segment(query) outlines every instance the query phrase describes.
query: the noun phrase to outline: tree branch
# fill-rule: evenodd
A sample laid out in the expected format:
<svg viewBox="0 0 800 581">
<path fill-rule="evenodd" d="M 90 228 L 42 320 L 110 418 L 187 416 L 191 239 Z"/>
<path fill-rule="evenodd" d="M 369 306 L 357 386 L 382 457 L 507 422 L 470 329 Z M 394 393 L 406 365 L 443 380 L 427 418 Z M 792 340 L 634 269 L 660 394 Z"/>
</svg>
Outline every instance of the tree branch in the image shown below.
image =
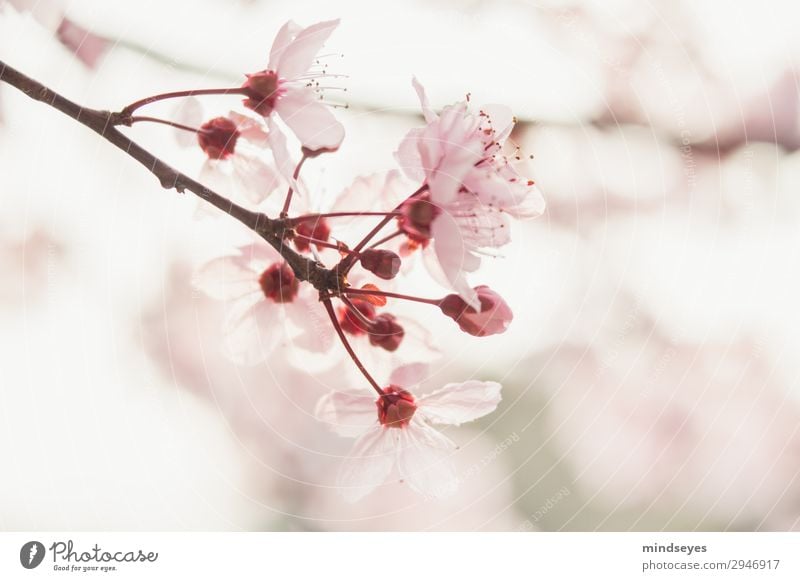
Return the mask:
<svg viewBox="0 0 800 581">
<path fill-rule="evenodd" d="M 256 233 L 274 248 L 290 266 L 298 279 L 309 282 L 320 291 L 328 291 L 336 295 L 343 286 L 343 277 L 337 269 L 331 269 L 294 251 L 283 242 L 289 227 L 284 219 L 273 219 L 262 213 L 254 212 L 238 205 L 170 166 L 119 131 L 116 127 L 130 125 L 130 117 L 122 112 L 113 112 L 82 107 L 8 65 L 0 59 L 0 80 L 16 88 L 32 99 L 39 101 L 61 112 L 90 129 L 140 163 L 158 179 L 162 187 L 176 190 L 181 193 L 187 190 L 236 219 Z"/>
</svg>

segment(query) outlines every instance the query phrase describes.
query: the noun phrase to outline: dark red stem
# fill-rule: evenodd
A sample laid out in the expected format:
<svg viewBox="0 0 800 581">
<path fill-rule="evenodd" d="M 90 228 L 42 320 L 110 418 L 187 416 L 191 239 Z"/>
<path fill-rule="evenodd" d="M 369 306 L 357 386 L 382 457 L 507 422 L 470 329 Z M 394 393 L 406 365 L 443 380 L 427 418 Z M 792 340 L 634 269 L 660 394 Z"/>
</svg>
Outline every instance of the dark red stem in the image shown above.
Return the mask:
<svg viewBox="0 0 800 581">
<path fill-rule="evenodd" d="M 339 322 L 332 304 L 330 298 L 322 298 L 321 300 L 342 343 L 351 358 L 357 367 L 381 398 L 384 394 L 382 389 L 369 373 L 356 355 L 344 333 Z"/>
<path fill-rule="evenodd" d="M 126 106 L 120 113 L 122 117 L 129 117 L 137 110 L 142 107 L 162 100 L 194 96 L 213 95 L 226 95 L 230 94 L 239 95 L 247 95 L 247 90 L 241 87 L 235 88 L 225 88 L 211 89 L 189 90 L 170 92 L 147 97 L 134 102 Z"/>
<path fill-rule="evenodd" d="M 397 293 L 376 290 L 349 288 L 341 289 L 341 293 L 354 295 L 379 296 L 390 298 L 394 298 L 428 304 L 438 306 L 441 304 L 442 299 L 430 299 Z"/>
</svg>

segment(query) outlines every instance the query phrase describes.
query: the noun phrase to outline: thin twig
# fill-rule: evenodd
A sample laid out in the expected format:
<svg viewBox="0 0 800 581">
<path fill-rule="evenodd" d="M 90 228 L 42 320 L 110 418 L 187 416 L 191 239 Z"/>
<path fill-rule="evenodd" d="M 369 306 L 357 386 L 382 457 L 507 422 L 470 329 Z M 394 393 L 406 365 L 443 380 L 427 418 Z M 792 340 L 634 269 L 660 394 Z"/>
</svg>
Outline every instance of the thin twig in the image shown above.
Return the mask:
<svg viewBox="0 0 800 581">
<path fill-rule="evenodd" d="M 137 161 L 155 176 L 165 189 L 174 189 L 181 193 L 187 190 L 236 219 L 256 233 L 278 251 L 300 280 L 307 281 L 320 291 L 331 291 L 335 295 L 342 286 L 343 276 L 335 269 L 327 269 L 323 265 L 296 252 L 282 243 L 287 230 L 285 221 L 273 219 L 262 213 L 254 212 L 240 206 L 188 176 L 176 170 L 119 131 L 116 126 L 127 126 L 130 121 L 130 115 L 119 112 L 114 112 L 84 108 L 10 66 L 0 59 L 0 80 L 16 88 L 32 99 L 39 101 L 65 114 L 93 131 Z"/>
</svg>

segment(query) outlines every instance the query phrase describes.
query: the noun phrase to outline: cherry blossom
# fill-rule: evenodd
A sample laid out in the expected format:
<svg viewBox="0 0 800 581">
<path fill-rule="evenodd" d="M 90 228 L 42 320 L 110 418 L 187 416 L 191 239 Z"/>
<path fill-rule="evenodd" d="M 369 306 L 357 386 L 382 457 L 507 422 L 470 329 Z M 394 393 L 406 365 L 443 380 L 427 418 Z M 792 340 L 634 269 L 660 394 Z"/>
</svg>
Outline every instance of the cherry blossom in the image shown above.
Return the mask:
<svg viewBox="0 0 800 581">
<path fill-rule="evenodd" d="M 377 399 L 372 395 L 342 391 L 333 392 L 323 397 L 318 404 L 316 416 L 341 435 L 357 438 L 348 456 L 342 463 L 337 482 L 344 497 L 351 502 L 358 501 L 387 480 L 395 467 L 400 478 L 417 492 L 433 497 L 448 497 L 456 491 L 458 483 L 450 458 L 456 446 L 449 438 L 430 425 L 458 425 L 475 420 L 494 411 L 501 400 L 499 383 L 470 380 L 460 383 L 450 383 L 431 393 L 417 397 L 399 384 L 401 379 L 407 380 L 417 378 L 423 367 L 411 365 L 399 368 L 393 373 L 389 384 Z"/>
<path fill-rule="evenodd" d="M 227 353 L 234 362 L 249 365 L 260 363 L 287 338 L 292 340 L 292 346 L 309 350 L 322 351 L 330 348 L 333 338 L 332 331 L 319 304 L 317 294 L 309 285 L 302 285 L 277 253 L 261 245 L 252 245 L 239 248 L 237 254 L 215 258 L 199 269 L 194 280 L 195 286 L 211 297 L 228 302 L 228 312 L 225 328 Z"/>
<path fill-rule="evenodd" d="M 505 142 L 513 127 L 514 119 L 507 107 L 496 105 L 483 106 L 477 115 L 470 112 L 466 101 L 445 108 L 439 117 L 431 108 L 423 87 L 414 79 L 413 83 L 420 99 L 427 126 L 410 130 L 396 152 L 397 160 L 411 179 L 424 180 L 425 191 L 403 203 L 401 208 L 400 229 L 415 243 L 425 245 L 431 239 L 436 261 L 433 267 L 474 309 L 479 308 L 477 295 L 467 281 L 466 273 L 475 271 L 480 266 L 482 249 L 501 247 L 510 241 L 510 217 L 528 218 L 540 215 L 544 209 L 544 201 L 533 181 L 522 177 L 512 162 L 503 153 Z"/>
<path fill-rule="evenodd" d="M 206 158 L 200 171 L 200 179 L 207 184 L 225 186 L 227 181 L 232 182 L 232 189 L 237 199 L 252 204 L 260 204 L 284 183 L 270 156 L 270 142 L 267 128 L 262 121 L 232 110 L 227 115 L 204 119 L 203 108 L 196 99 L 187 99 L 177 111 L 176 138 L 183 147 L 197 147 L 202 150 Z"/>
<path fill-rule="evenodd" d="M 272 112 L 276 113 L 297 137 L 308 154 L 337 150 L 344 137 L 344 128 L 335 118 L 327 106 L 320 101 L 318 79 L 328 77 L 327 73 L 312 70 L 317 53 L 339 23 L 339 19 L 321 22 L 303 29 L 291 20 L 280 29 L 272 45 L 268 64 L 265 70 L 247 75 L 247 80 L 243 86 L 246 92 L 245 106 L 270 119 L 270 131 L 276 131 L 277 127 L 272 120 Z"/>
</svg>

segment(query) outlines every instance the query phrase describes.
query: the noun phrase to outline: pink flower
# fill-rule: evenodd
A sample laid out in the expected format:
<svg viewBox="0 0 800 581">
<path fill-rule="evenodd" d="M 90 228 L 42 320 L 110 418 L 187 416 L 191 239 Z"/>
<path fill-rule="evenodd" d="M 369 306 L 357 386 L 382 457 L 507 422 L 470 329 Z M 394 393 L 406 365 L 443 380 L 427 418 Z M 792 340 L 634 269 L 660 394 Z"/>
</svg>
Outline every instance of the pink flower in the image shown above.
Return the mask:
<svg viewBox="0 0 800 581">
<path fill-rule="evenodd" d="M 196 134 L 182 129 L 176 130 L 176 137 L 181 145 L 188 147 L 199 147 L 207 158 L 199 174 L 200 181 L 212 188 L 227 192 L 231 190 L 227 182 L 229 179 L 235 193 L 234 200 L 256 205 L 262 202 L 282 185 L 281 175 L 269 155 L 270 141 L 268 132 L 262 121 L 231 110 L 227 115 L 204 120 L 202 105 L 194 98 L 185 101 L 176 114 L 179 124 L 198 129 Z"/>
<path fill-rule="evenodd" d="M 273 43 L 267 68 L 262 71 L 248 75 L 243 87 L 248 91 L 244 105 L 270 119 L 274 111 L 297 137 L 308 154 L 337 150 L 344 137 L 344 128 L 335 118 L 327 106 L 321 102 L 318 90 L 319 84 L 316 79 L 328 76 L 324 69 L 320 72 L 311 70 L 318 52 L 338 24 L 338 20 L 317 23 L 304 29 L 292 21 L 287 22 L 280 30 Z M 274 123 L 270 123 L 271 131 Z"/>
<path fill-rule="evenodd" d="M 458 483 L 450 458 L 455 446 L 451 440 L 434 428 L 430 424 L 455 425 L 475 420 L 494 411 L 501 399 L 500 393 L 501 387 L 498 383 L 472 380 L 461 383 L 451 383 L 429 394 L 417 397 L 400 385 L 412 380 L 426 369 L 421 365 L 407 365 L 397 369 L 381 397 L 349 392 L 333 392 L 323 397 L 318 404 L 316 416 L 327 423 L 340 435 L 358 437 L 352 449 L 340 468 L 338 482 L 342 493 L 348 501 L 354 502 L 365 496 L 387 480 L 395 466 L 401 479 L 417 492 L 434 497 L 447 497 L 456 491 Z"/>
<path fill-rule="evenodd" d="M 326 314 L 318 300 L 317 292 L 309 284 L 300 284 L 293 272 L 274 250 L 263 245 L 253 245 L 240 248 L 238 254 L 214 259 L 200 269 L 194 279 L 194 285 L 212 298 L 229 301 L 230 306 L 225 325 L 225 337 L 229 356 L 234 362 L 249 365 L 260 363 L 281 344 L 281 338 L 292 339 L 292 346 L 311 351 L 326 351 L 333 344 L 333 331 Z"/>
<path fill-rule="evenodd" d="M 425 181 L 428 191 L 410 199 L 401 208 L 400 227 L 413 242 L 424 245 L 431 240 L 439 274 L 472 308 L 479 309 L 478 298 L 466 279 L 466 273 L 475 271 L 480 266 L 482 249 L 499 247 L 510 242 L 510 217 L 525 218 L 537 216 L 543 212 L 544 200 L 532 181 L 522 177 L 509 159 L 502 153 L 505 140 L 511 132 L 514 121 L 509 109 L 498 105 L 486 105 L 476 114 L 470 113 L 466 101 L 445 108 L 439 117 L 432 111 L 422 86 L 414 79 L 413 84 L 418 93 L 427 125 L 410 131 L 395 155 L 409 177 Z"/>
<path fill-rule="evenodd" d="M 440 205 L 446 205 L 456 200 L 460 194 L 472 194 L 483 205 L 519 218 L 538 216 L 544 209 L 544 202 L 533 181 L 522 177 L 508 158 L 503 153 L 506 138 L 510 135 L 515 121 L 509 108 L 499 105 L 484 105 L 477 115 L 470 112 L 466 101 L 446 107 L 438 117 L 431 108 L 424 90 L 417 80 L 413 78 L 413 84 L 418 94 L 427 126 L 410 131 L 398 149 L 397 157 L 407 174 L 414 179 L 426 179 L 433 203 Z"/>
<path fill-rule="evenodd" d="M 513 313 L 503 298 L 487 286 L 483 285 L 474 288 L 480 304 L 480 309 L 471 308 L 459 295 L 449 295 L 442 300 L 440 307 L 443 313 L 454 319 L 462 330 L 474 336 L 482 337 L 502 333 L 507 329 L 513 318 Z"/>
</svg>

